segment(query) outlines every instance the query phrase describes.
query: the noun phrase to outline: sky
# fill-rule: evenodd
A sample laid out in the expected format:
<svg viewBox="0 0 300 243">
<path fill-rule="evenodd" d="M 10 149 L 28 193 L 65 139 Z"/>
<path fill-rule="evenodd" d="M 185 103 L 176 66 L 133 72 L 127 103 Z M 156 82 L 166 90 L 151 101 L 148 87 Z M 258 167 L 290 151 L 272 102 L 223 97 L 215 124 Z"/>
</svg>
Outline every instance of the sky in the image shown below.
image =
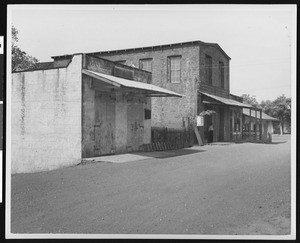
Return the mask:
<svg viewBox="0 0 300 243">
<path fill-rule="evenodd" d="M 292 82 L 295 82 L 295 73 L 296 17 L 296 5 L 226 5 L 107 5 L 16 5 L 8 7 L 8 27 L 12 24 L 17 28 L 19 40 L 18 45 L 22 50 L 42 61 L 52 61 L 51 56 L 67 54 L 103 51 L 151 46 L 199 40 L 205 42 L 218 43 L 225 52 L 231 57 L 230 66 L 230 92 L 235 95 L 249 94 L 255 96 L 258 101 L 265 100 L 273 100 L 283 94 L 287 97 L 291 97 Z"/>
</svg>

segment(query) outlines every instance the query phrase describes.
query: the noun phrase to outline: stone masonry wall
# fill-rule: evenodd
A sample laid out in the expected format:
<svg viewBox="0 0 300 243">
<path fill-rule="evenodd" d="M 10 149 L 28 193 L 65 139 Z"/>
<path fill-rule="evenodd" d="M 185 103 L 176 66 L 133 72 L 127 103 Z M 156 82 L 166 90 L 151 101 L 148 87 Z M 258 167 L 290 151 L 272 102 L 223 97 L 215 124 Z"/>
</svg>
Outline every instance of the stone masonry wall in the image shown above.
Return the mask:
<svg viewBox="0 0 300 243">
<path fill-rule="evenodd" d="M 212 57 L 212 87 L 216 87 L 216 93 L 211 93 L 213 94 L 221 96 L 225 96 L 221 94 L 228 93 L 226 96 L 229 98 L 230 83 L 229 80 L 229 62 L 230 60 L 221 52 L 216 48 L 212 46 L 200 46 L 200 50 L 199 54 L 200 58 L 200 66 L 199 73 L 200 81 L 201 83 L 205 83 L 205 55 L 208 55 Z M 219 74 L 219 63 L 220 61 L 224 63 L 224 89 L 221 88 L 221 82 Z"/>
<path fill-rule="evenodd" d="M 221 52 L 216 48 L 212 46 L 207 46 L 201 45 L 199 51 L 200 63 L 199 74 L 200 84 L 199 91 L 215 95 L 226 98 L 230 98 L 230 93 L 229 64 L 230 60 Z M 215 128 L 214 135 L 214 141 L 220 141 L 220 109 L 223 109 L 224 126 L 224 130 L 223 132 L 224 136 L 223 141 L 230 141 L 230 114 L 229 107 L 219 107 L 215 107 L 216 114 L 213 114 L 212 120 Z M 205 83 L 205 55 L 208 55 L 212 57 L 212 85 Z M 219 68 L 219 63 L 220 61 L 224 63 L 224 88 L 221 88 L 221 82 Z M 204 110 L 204 105 L 201 100 L 201 96 L 199 93 L 198 98 L 198 105 L 197 109 L 199 113 Z M 200 133 L 204 138 L 204 127 L 200 127 Z"/>
<path fill-rule="evenodd" d="M 185 47 L 164 48 L 159 50 L 137 51 L 131 51 L 114 54 L 99 54 L 95 53 L 103 58 L 114 61 L 125 60 L 127 65 L 134 65 L 135 67 L 139 67 L 139 59 L 152 58 L 152 84 L 156 85 L 181 94 L 186 96 L 182 98 L 170 97 L 159 97 L 152 98 L 151 104 L 152 110 L 152 126 L 156 126 L 174 128 L 182 128 L 183 124 L 183 118 L 184 118 L 196 115 L 197 89 L 197 83 L 199 80 L 199 46 L 183 46 Z M 168 83 L 167 78 L 167 60 L 169 56 L 173 56 L 176 55 L 181 55 L 181 83 Z"/>
</svg>

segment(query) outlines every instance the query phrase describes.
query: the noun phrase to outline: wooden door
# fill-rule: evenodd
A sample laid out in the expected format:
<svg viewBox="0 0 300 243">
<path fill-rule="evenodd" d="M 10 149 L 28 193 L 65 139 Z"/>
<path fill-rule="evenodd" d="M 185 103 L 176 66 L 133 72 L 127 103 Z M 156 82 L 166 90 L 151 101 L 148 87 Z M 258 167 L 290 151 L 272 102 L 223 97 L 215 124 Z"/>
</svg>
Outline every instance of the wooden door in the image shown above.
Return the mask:
<svg viewBox="0 0 300 243">
<path fill-rule="evenodd" d="M 143 143 L 144 125 L 144 116 L 143 104 L 141 98 L 134 97 L 132 101 L 128 104 L 128 108 L 127 135 L 127 147 L 128 151 L 138 151 L 140 147 Z"/>
<path fill-rule="evenodd" d="M 95 156 L 110 154 L 115 154 L 115 99 L 111 95 L 107 94 L 96 93 L 95 102 L 95 122 L 94 129 L 95 145 L 94 150 Z"/>
</svg>

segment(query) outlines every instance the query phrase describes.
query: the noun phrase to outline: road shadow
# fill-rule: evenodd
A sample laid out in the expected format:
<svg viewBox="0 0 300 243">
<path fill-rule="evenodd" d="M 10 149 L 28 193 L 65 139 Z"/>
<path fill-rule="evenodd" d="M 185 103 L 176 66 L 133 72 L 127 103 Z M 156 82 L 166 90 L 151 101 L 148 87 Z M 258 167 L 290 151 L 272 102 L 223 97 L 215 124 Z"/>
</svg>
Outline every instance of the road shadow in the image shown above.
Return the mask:
<svg viewBox="0 0 300 243">
<path fill-rule="evenodd" d="M 133 153 L 131 154 L 140 155 L 148 156 L 150 157 L 163 159 L 166 158 L 174 157 L 186 155 L 203 152 L 206 152 L 206 150 L 202 150 L 188 149 L 180 149 L 178 150 L 173 150 L 161 151 L 149 152 L 137 153 Z"/>
<path fill-rule="evenodd" d="M 277 141 L 275 142 L 268 143 L 271 145 L 273 144 L 273 145 L 285 143 L 288 141 Z"/>
<path fill-rule="evenodd" d="M 248 144 L 246 143 L 253 144 L 260 144 L 269 145 L 273 145 L 287 143 L 287 141 L 275 141 L 271 142 L 257 141 L 236 141 L 235 144 Z"/>
</svg>

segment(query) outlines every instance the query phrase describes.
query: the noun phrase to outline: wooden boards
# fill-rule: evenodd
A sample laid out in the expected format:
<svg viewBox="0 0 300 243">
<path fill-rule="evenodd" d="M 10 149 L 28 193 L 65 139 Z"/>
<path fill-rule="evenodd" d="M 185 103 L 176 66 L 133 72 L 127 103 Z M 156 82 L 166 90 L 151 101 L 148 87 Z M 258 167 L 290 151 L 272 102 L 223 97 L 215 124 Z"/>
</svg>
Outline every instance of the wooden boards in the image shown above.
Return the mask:
<svg viewBox="0 0 300 243">
<path fill-rule="evenodd" d="M 198 142 L 199 145 L 202 146 L 204 145 L 200 135 L 197 127 L 195 125 L 194 130 L 195 134 L 197 138 Z"/>
</svg>

